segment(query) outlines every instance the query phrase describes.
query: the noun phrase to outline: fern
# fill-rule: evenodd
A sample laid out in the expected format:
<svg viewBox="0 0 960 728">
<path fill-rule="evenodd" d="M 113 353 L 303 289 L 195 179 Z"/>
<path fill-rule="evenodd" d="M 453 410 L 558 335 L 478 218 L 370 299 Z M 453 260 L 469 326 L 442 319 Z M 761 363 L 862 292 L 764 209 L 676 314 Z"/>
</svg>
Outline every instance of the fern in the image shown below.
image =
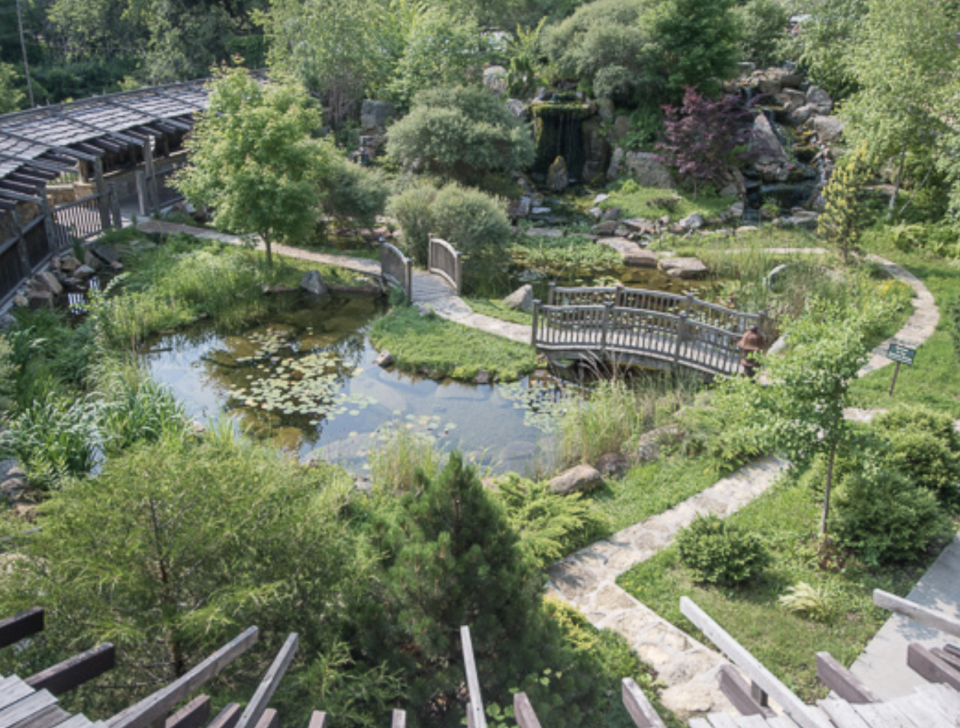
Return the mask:
<svg viewBox="0 0 960 728">
<path fill-rule="evenodd" d="M 826 623 L 832 618 L 834 611 L 831 594 L 828 588 L 822 585 L 815 587 L 805 582 L 800 582 L 789 588 L 779 599 L 779 604 L 791 613 L 799 614 L 817 622 Z"/>
</svg>

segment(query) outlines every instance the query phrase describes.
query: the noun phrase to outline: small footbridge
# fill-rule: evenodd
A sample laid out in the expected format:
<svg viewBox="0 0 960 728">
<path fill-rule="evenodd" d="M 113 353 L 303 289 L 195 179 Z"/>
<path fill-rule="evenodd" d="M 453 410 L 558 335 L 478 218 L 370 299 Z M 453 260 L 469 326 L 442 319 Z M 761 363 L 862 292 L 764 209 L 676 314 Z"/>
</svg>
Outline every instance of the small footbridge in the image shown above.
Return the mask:
<svg viewBox="0 0 960 728">
<path fill-rule="evenodd" d="M 751 324 L 764 328 L 764 314 L 748 314 L 700 300 L 692 296 L 621 287 L 567 288 L 550 285 L 547 304 L 535 301 L 531 344 L 552 359 L 604 361 L 668 370 L 688 369 L 710 377 L 719 374 L 739 373 L 742 354 L 736 345 Z"/>
<path fill-rule="evenodd" d="M 432 236 L 429 241 L 427 272 L 414 271 L 412 260 L 404 255 L 397 247 L 389 243 L 381 243 L 381 267 L 380 274 L 384 281 L 402 289 L 410 302 L 424 303 L 459 295 L 462 291 L 462 254 L 446 241 Z"/>
</svg>

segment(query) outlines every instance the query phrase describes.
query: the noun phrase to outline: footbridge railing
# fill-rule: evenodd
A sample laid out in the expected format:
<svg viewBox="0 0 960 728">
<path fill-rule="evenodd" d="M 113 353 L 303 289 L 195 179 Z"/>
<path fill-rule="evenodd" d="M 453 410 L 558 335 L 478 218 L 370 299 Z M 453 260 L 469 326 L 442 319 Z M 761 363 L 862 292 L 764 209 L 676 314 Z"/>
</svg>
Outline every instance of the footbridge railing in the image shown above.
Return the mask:
<svg viewBox="0 0 960 728">
<path fill-rule="evenodd" d="M 381 274 L 384 280 L 388 283 L 402 288 L 407 299 L 412 301 L 412 260 L 408 258 L 394 245 L 387 243 L 381 243 Z"/>
<path fill-rule="evenodd" d="M 607 359 L 665 369 L 690 368 L 709 375 L 738 373 L 743 354 L 736 346 L 749 325 L 764 326 L 763 314 L 747 314 L 686 296 L 628 288 L 563 288 L 551 287 L 547 305 L 535 302 L 531 344 L 548 354 L 565 358 Z"/>
<path fill-rule="evenodd" d="M 451 284 L 458 295 L 462 292 L 462 254 L 453 247 L 449 242 L 431 236 L 429 240 L 428 257 L 428 268 L 429 272 L 439 275 Z"/>
</svg>

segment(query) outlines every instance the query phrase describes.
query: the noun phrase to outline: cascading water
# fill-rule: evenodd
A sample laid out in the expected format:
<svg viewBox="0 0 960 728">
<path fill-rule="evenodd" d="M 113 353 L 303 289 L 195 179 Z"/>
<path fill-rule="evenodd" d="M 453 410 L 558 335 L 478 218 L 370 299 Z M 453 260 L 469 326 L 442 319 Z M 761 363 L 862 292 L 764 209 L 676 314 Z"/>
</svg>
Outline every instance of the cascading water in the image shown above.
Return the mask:
<svg viewBox="0 0 960 728">
<path fill-rule="evenodd" d="M 532 110 L 535 125 L 536 143 L 536 155 L 532 170 L 534 174 L 545 175 L 556 158 L 563 156 L 572 182 L 579 179 L 585 160 L 582 122 L 592 113 L 590 107 L 580 103 L 574 97 L 572 101 L 555 95 L 549 102 L 535 105 Z"/>
</svg>

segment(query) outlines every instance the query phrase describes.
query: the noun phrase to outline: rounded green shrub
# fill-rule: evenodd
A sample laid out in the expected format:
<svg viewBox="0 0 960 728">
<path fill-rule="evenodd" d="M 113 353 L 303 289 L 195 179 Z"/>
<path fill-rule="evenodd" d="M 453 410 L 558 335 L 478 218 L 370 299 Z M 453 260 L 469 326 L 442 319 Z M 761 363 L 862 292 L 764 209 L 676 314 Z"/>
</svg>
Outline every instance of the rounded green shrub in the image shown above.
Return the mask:
<svg viewBox="0 0 960 728">
<path fill-rule="evenodd" d="M 437 195 L 438 188 L 428 181 L 422 181 L 413 184 L 391 198 L 387 206 L 388 214 L 396 218 L 400 226 L 400 242 L 406 254 L 413 258 L 418 265 L 426 266 L 428 258 L 428 249 L 429 237 L 432 231 L 431 207 Z"/>
<path fill-rule="evenodd" d="M 479 190 L 453 183 L 445 186 L 437 194 L 432 206 L 433 232 L 451 243 L 456 249 L 474 257 L 482 257 L 502 249 L 509 240 L 511 229 L 503 201 Z"/>
<path fill-rule="evenodd" d="M 746 530 L 737 523 L 722 519 L 715 515 L 699 516 L 685 529 L 678 534 L 676 541 L 681 563 L 691 571 L 695 581 L 717 584 L 735 585 L 748 580 L 759 574 L 770 561 L 769 554 L 760 536 Z"/>
<path fill-rule="evenodd" d="M 874 565 L 908 561 L 916 558 L 928 548 L 932 540 L 949 529 L 949 523 L 934 494 L 929 490 L 919 486 L 904 474 L 888 468 L 870 468 L 865 471 L 853 472 L 844 478 L 834 497 L 835 532 L 840 542 L 854 551 L 866 562 Z"/>
</svg>

